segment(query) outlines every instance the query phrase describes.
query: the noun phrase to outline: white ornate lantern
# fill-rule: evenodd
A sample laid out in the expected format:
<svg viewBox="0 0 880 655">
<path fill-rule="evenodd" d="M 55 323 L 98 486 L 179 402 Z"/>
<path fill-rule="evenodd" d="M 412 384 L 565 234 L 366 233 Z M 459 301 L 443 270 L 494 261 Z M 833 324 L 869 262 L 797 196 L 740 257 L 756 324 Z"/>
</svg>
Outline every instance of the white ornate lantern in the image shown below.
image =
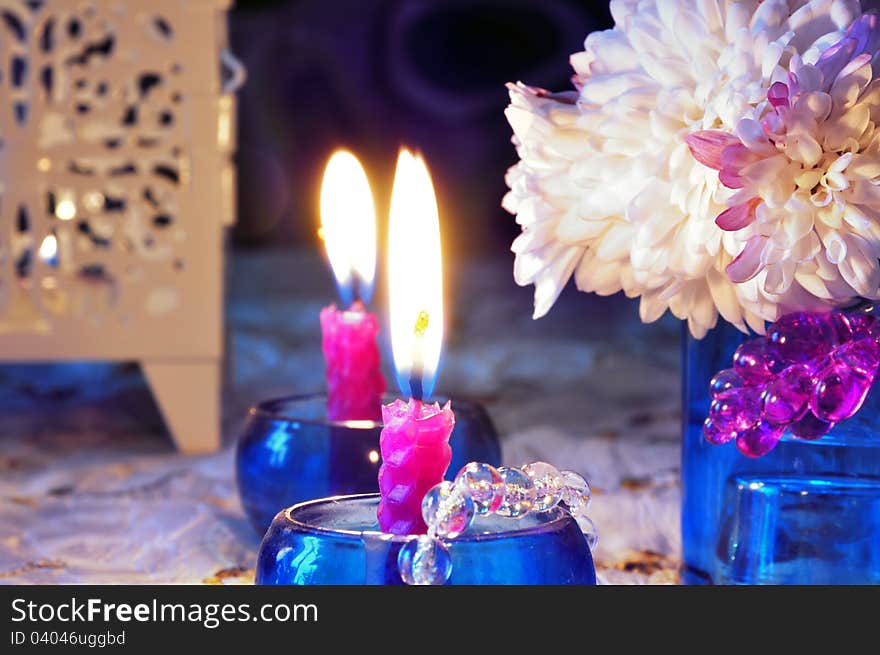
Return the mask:
<svg viewBox="0 0 880 655">
<path fill-rule="evenodd" d="M 234 221 L 234 91 L 243 79 L 243 69 L 227 51 L 226 12 L 231 0 L 0 0 L 0 360 L 139 360 L 180 450 L 191 452 L 214 450 L 220 443 L 220 362 L 222 354 L 223 228 Z"/>
</svg>

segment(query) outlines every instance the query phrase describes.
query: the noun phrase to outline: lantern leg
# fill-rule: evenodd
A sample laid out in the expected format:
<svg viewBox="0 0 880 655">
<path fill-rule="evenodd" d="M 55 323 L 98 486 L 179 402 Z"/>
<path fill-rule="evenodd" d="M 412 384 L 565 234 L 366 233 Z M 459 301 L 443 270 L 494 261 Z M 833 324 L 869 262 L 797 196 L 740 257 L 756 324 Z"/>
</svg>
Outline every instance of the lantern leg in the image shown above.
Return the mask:
<svg viewBox="0 0 880 655">
<path fill-rule="evenodd" d="M 221 416 L 220 412 L 221 366 L 219 360 L 189 360 L 179 361 L 169 360 L 159 361 L 141 361 L 142 369 L 151 388 L 167 427 L 179 451 L 186 454 L 210 453 L 221 447 Z"/>
</svg>

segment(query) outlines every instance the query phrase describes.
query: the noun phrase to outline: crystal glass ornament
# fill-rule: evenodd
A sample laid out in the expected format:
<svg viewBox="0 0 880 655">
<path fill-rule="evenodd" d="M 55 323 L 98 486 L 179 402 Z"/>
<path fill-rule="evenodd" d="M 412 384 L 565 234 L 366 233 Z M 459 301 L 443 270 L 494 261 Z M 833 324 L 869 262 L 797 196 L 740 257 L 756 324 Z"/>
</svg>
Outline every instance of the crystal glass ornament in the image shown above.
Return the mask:
<svg viewBox="0 0 880 655">
<path fill-rule="evenodd" d="M 775 380 L 771 381 L 765 388 L 762 395 L 763 409 L 763 416 L 771 422 L 780 423 L 789 423 L 799 419 L 806 413 L 813 386 L 812 372 L 808 366 L 801 364 L 796 364 L 784 369 Z"/>
<path fill-rule="evenodd" d="M 855 314 L 848 314 L 848 322 L 852 332 L 852 340 L 858 340 L 864 338 L 872 338 L 876 341 L 880 335 L 880 323 L 875 315 L 863 312 Z"/>
<path fill-rule="evenodd" d="M 768 350 L 765 339 L 752 339 L 741 344 L 734 355 L 733 361 L 735 370 L 747 384 L 756 384 L 768 379 L 772 374 L 781 369 L 778 365 L 778 359 Z"/>
<path fill-rule="evenodd" d="M 803 417 L 789 426 L 790 431 L 793 435 L 802 439 L 812 440 L 817 439 L 829 433 L 836 423 L 824 421 L 814 415 L 811 411 L 807 411 Z"/>
<path fill-rule="evenodd" d="M 714 421 L 711 417 L 707 417 L 704 421 L 702 427 L 702 431 L 703 435 L 708 442 L 714 445 L 722 445 L 736 438 L 738 434 L 736 428 L 725 424 Z"/>
<path fill-rule="evenodd" d="M 511 518 L 520 518 L 524 516 L 531 510 L 536 498 L 536 490 L 534 484 L 527 474 L 517 468 L 501 467 L 497 470 L 501 476 L 505 486 L 505 490 L 503 500 L 496 512 L 498 515 Z"/>
<path fill-rule="evenodd" d="M 562 497 L 563 486 L 560 481 L 558 469 L 550 464 L 543 462 L 533 462 L 521 468 L 532 481 L 535 487 L 535 500 L 533 506 L 533 511 L 545 511 L 557 505 Z"/>
<path fill-rule="evenodd" d="M 599 537 L 598 530 L 594 522 L 587 516 L 585 507 L 582 507 L 577 510 L 573 511 L 572 514 L 581 530 L 591 551 L 595 549 Z"/>
<path fill-rule="evenodd" d="M 572 512 L 579 510 L 587 511 L 591 502 L 591 486 L 585 478 L 576 472 L 567 470 L 559 472 L 559 480 L 563 488 L 561 500 L 567 505 Z"/>
<path fill-rule="evenodd" d="M 477 514 L 484 514 L 497 511 L 503 499 L 504 489 L 504 481 L 496 468 L 488 464 L 479 462 L 470 462 L 461 469 L 456 476 L 454 483 L 468 492 L 473 502 Z"/>
<path fill-rule="evenodd" d="M 398 567 L 404 582 L 409 585 L 442 585 L 448 580 L 452 571 L 452 560 L 449 550 L 443 542 L 427 535 L 422 535 L 409 541 L 400 550 L 398 556 Z"/>
<path fill-rule="evenodd" d="M 880 347 L 875 339 L 870 338 L 861 338 L 844 344 L 833 353 L 832 360 L 836 363 L 857 371 L 872 379 L 877 378 L 878 365 L 880 365 Z"/>
<path fill-rule="evenodd" d="M 771 326 L 767 334 L 773 356 L 786 365 L 805 362 L 827 352 L 831 345 L 827 340 L 822 338 L 823 334 L 822 327 L 812 314 L 802 313 L 793 313 L 782 317 Z"/>
<path fill-rule="evenodd" d="M 737 447 L 741 453 L 748 457 L 759 457 L 768 453 L 776 446 L 784 431 L 784 427 L 762 419 L 753 426 L 739 433 L 736 439 Z"/>
<path fill-rule="evenodd" d="M 473 521 L 475 512 L 474 502 L 466 489 L 449 481 L 444 481 L 431 488 L 426 494 L 422 503 L 422 516 L 427 526 L 434 529 L 435 533 L 438 537 L 455 538 L 470 527 Z"/>
<path fill-rule="evenodd" d="M 840 344 L 849 341 L 853 338 L 853 323 L 845 313 L 835 311 L 818 317 L 822 325 L 823 332 L 828 342 L 834 345 Z"/>
<path fill-rule="evenodd" d="M 747 429 L 755 424 L 761 416 L 762 406 L 762 390 L 757 387 L 743 387 L 725 392 L 712 400 L 709 408 L 708 417 L 718 424 L 738 431 Z"/>
<path fill-rule="evenodd" d="M 746 384 L 739 373 L 733 368 L 720 370 L 710 381 L 710 391 L 713 397 L 717 398 L 722 394 L 733 389 L 737 389 L 742 387 Z"/>
<path fill-rule="evenodd" d="M 850 418 L 860 409 L 871 387 L 873 380 L 859 371 L 844 364 L 833 364 L 817 374 L 817 380 L 810 399 L 810 407 L 814 415 L 824 421 L 835 422 Z"/>
</svg>

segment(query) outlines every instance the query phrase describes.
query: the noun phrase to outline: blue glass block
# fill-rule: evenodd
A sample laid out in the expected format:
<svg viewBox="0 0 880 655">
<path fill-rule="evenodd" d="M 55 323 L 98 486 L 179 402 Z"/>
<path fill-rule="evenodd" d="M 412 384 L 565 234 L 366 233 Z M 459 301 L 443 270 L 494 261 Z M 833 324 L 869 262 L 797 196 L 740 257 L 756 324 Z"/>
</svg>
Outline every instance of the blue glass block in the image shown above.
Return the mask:
<svg viewBox="0 0 880 655">
<path fill-rule="evenodd" d="M 255 583 L 267 585 L 341 585 L 403 584 L 398 569 L 398 553 L 408 538 L 380 533 L 376 516 L 379 498 L 378 493 L 331 500 L 325 499 L 303 503 L 278 514 L 264 537 L 258 558 Z M 576 522 L 566 510 L 556 508 L 547 512 L 530 514 L 522 519 L 508 519 L 494 515 L 478 517 L 470 529 L 455 539 L 446 541 L 452 557 L 452 574 L 447 584 L 460 585 L 493 584 L 529 585 L 534 584 L 596 584 L 595 572 L 590 551 Z"/>
<path fill-rule="evenodd" d="M 378 486 L 380 424 L 368 421 L 330 422 L 326 419 L 326 397 L 323 393 L 266 401 L 251 409 L 247 424 L 238 442 L 236 457 L 237 484 L 242 504 L 250 521 L 259 534 L 264 534 L 277 512 L 298 502 L 337 495 L 377 492 Z M 456 423 L 450 441 L 453 455 L 446 478 L 452 479 L 461 467 L 472 460 L 499 465 L 501 458 L 498 436 L 488 415 L 481 405 L 471 401 L 452 400 Z"/>
<path fill-rule="evenodd" d="M 701 340 L 695 340 L 685 331 L 683 338 L 683 416 L 682 495 L 683 581 L 689 583 L 746 584 L 880 584 L 880 391 L 875 384 L 861 410 L 855 416 L 838 424 L 829 434 L 815 441 L 797 440 L 787 433 L 773 451 L 761 458 L 750 459 L 740 454 L 733 443 L 715 447 L 703 438 L 702 427 L 710 402 L 708 383 L 714 372 L 731 366 L 733 352 L 746 337 L 730 324 L 722 323 Z"/>
</svg>

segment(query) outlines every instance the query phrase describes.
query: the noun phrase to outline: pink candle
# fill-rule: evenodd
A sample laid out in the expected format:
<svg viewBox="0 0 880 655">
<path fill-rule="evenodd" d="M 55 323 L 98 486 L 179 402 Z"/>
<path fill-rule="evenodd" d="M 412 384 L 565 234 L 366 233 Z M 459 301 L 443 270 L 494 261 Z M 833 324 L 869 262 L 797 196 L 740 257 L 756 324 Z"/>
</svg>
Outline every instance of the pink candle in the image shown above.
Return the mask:
<svg viewBox="0 0 880 655">
<path fill-rule="evenodd" d="M 321 310 L 322 347 L 326 362 L 326 376 L 328 391 L 327 416 L 332 421 L 379 420 L 381 416 L 381 399 L 386 387 L 380 368 L 380 356 L 376 341 L 379 320 L 364 307 L 371 297 L 375 273 L 376 247 L 375 213 L 373 200 L 366 174 L 355 156 L 344 150 L 333 154 L 327 162 L 321 190 L 321 231 L 329 260 L 345 306 L 350 304 L 350 308 L 343 311 L 332 305 Z"/>
<path fill-rule="evenodd" d="M 355 301 L 349 310 L 341 311 L 334 304 L 324 308 L 320 314 L 322 333 L 322 347 L 326 363 L 326 377 L 328 392 L 327 411 L 328 419 L 333 421 L 366 420 L 380 421 L 382 396 L 386 388 L 386 383 L 380 369 L 380 355 L 376 340 L 379 328 L 377 316 L 367 311 L 361 301 Z"/>
<path fill-rule="evenodd" d="M 389 294 L 391 339 L 398 384 L 403 392 L 411 396 L 410 401 L 398 400 L 382 408 L 384 426 L 379 440 L 383 463 L 379 472 L 380 502 L 378 510 L 379 525 L 383 532 L 397 534 L 417 534 L 426 532 L 421 511 L 422 498 L 430 488 L 441 482 L 451 460 L 451 449 L 448 442 L 454 426 L 454 416 L 449 403 L 442 407 L 435 403 L 422 402 L 432 393 L 442 344 L 443 314 L 439 220 L 433 188 L 427 168 L 421 158 L 403 150 L 399 156 L 392 195 L 389 229 Z"/>
<path fill-rule="evenodd" d="M 378 513 L 380 527 L 383 532 L 402 535 L 426 533 L 427 529 L 421 514 L 422 499 L 430 488 L 442 481 L 451 460 L 452 452 L 448 442 L 454 426 L 454 415 L 448 402 L 441 408 L 437 402 L 431 404 L 412 399 L 407 402 L 399 399 L 382 407 L 383 427 L 380 438 L 382 462 L 378 477 L 381 497 Z"/>
</svg>

